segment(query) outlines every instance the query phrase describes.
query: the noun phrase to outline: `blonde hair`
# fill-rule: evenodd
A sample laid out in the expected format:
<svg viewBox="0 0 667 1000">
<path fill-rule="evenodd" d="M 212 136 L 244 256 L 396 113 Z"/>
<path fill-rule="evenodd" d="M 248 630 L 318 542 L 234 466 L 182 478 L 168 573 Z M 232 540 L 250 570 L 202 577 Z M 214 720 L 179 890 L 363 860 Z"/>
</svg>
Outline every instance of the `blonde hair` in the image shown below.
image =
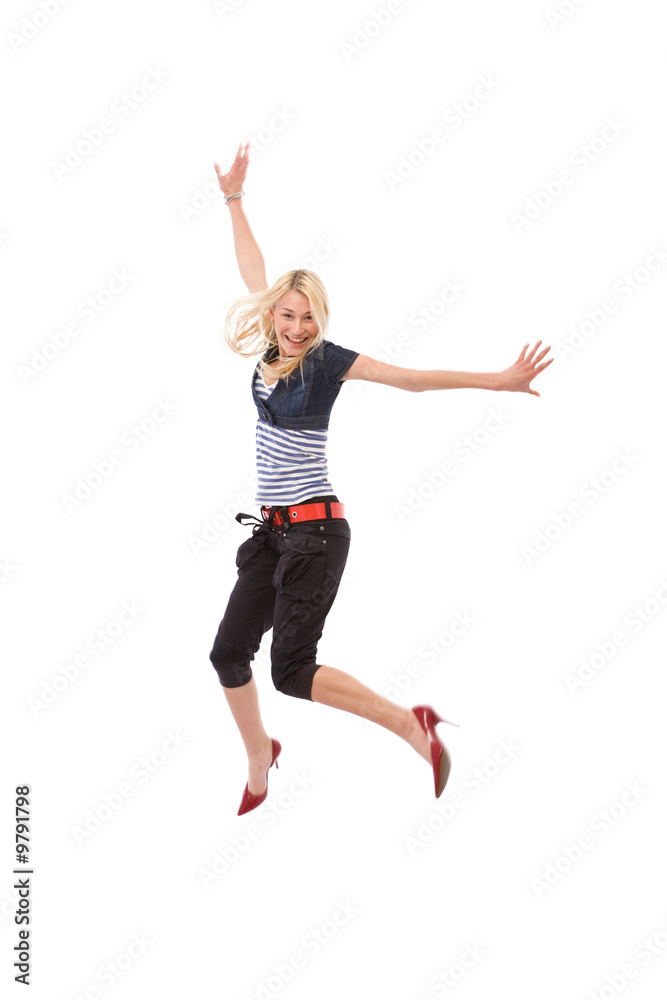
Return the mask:
<svg viewBox="0 0 667 1000">
<path fill-rule="evenodd" d="M 287 378 L 298 367 L 303 378 L 303 357 L 320 346 L 328 331 L 330 311 L 328 295 L 320 278 L 314 271 L 306 269 L 295 269 L 284 274 L 270 288 L 233 299 L 229 305 L 225 321 L 224 338 L 233 351 L 243 357 L 265 354 L 270 347 L 278 346 L 277 335 L 269 315 L 269 309 L 275 310 L 277 302 L 289 291 L 297 291 L 306 296 L 309 302 L 311 314 L 319 331 L 308 349 L 297 356 L 283 361 L 276 367 L 270 367 L 262 357 L 259 362 L 262 375 L 272 378 Z"/>
</svg>

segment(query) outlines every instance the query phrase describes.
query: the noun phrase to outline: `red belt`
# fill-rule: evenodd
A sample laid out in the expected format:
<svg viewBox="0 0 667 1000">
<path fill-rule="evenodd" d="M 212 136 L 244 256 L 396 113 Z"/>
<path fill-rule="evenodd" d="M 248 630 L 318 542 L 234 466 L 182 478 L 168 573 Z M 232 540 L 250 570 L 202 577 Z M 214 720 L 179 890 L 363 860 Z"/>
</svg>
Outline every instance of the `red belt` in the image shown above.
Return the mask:
<svg viewBox="0 0 667 1000">
<path fill-rule="evenodd" d="M 290 524 L 313 519 L 327 519 L 327 504 L 322 501 L 308 504 L 274 506 L 274 512 L 269 524 L 284 524 L 287 518 Z M 345 518 L 345 508 L 343 503 L 331 501 L 329 505 L 332 518 Z M 262 506 L 261 511 L 263 519 L 268 520 L 271 510 L 271 506 Z"/>
</svg>

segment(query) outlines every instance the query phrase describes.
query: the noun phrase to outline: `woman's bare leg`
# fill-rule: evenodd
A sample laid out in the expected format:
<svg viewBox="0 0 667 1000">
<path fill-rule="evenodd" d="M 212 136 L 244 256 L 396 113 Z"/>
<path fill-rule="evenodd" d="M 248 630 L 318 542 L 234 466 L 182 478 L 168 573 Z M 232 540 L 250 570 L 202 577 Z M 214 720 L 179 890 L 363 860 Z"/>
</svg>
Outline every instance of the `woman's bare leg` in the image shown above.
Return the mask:
<svg viewBox="0 0 667 1000">
<path fill-rule="evenodd" d="M 259 709 L 258 693 L 254 677 L 247 683 L 235 688 L 222 687 L 245 746 L 249 762 L 249 770 L 248 789 L 254 794 L 259 794 L 266 789 L 266 773 L 271 763 L 272 755 L 272 742 L 264 728 Z"/>
<path fill-rule="evenodd" d="M 378 694 L 348 674 L 336 668 L 320 665 L 314 675 L 311 690 L 311 699 L 316 702 L 340 709 L 373 721 L 399 736 L 411 745 L 425 760 L 431 763 L 431 753 L 429 740 L 411 709 L 399 706 Z M 253 677 L 247 684 L 233 688 L 222 687 L 245 746 L 249 762 L 248 789 L 255 794 L 260 794 L 266 787 L 266 773 L 272 759 L 272 742 L 264 728 L 260 714 L 257 688 Z"/>
<path fill-rule="evenodd" d="M 345 672 L 325 665 L 320 665 L 314 675 L 311 690 L 311 699 L 316 702 L 340 709 L 363 717 L 380 725 L 404 739 L 423 757 L 430 763 L 431 759 L 430 744 L 428 738 L 411 709 L 401 707 L 379 695 Z"/>
</svg>

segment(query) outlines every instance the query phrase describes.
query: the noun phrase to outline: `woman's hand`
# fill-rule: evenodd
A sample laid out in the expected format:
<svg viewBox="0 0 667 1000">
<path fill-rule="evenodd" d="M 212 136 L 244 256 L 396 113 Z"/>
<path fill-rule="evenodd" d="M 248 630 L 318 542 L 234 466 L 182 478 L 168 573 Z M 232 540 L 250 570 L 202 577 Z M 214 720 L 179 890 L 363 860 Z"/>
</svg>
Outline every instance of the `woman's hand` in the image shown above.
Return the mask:
<svg viewBox="0 0 667 1000">
<path fill-rule="evenodd" d="M 531 381 L 554 360 L 554 357 L 541 364 L 537 364 L 550 351 L 550 346 L 545 347 L 535 358 L 535 353 L 542 342 L 540 339 L 528 355 L 525 354 L 529 344 L 525 345 L 516 362 L 510 367 L 499 373 L 498 378 L 498 390 L 526 392 L 539 396 L 539 392 L 529 388 Z"/>
<path fill-rule="evenodd" d="M 225 196 L 241 191 L 248 167 L 248 148 L 251 143 L 247 142 L 244 149 L 243 142 L 239 146 L 236 157 L 229 171 L 223 175 L 220 170 L 219 164 L 216 161 L 214 164 L 220 188 Z"/>
</svg>

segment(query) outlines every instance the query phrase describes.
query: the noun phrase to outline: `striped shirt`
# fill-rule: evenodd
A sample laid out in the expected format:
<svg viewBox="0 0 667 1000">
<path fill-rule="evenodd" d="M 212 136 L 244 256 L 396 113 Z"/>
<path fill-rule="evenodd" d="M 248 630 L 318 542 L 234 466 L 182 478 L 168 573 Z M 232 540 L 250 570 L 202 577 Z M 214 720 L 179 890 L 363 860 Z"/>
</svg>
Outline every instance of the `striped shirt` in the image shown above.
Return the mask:
<svg viewBox="0 0 667 1000">
<path fill-rule="evenodd" d="M 267 425 L 258 418 L 256 433 L 257 492 L 254 500 L 255 504 L 292 504 L 319 495 L 330 494 L 334 492 L 328 480 L 327 460 L 326 456 L 327 430 L 296 430 Z M 262 400 L 267 400 L 277 383 L 267 386 L 258 370 L 255 376 L 255 390 Z"/>
</svg>

